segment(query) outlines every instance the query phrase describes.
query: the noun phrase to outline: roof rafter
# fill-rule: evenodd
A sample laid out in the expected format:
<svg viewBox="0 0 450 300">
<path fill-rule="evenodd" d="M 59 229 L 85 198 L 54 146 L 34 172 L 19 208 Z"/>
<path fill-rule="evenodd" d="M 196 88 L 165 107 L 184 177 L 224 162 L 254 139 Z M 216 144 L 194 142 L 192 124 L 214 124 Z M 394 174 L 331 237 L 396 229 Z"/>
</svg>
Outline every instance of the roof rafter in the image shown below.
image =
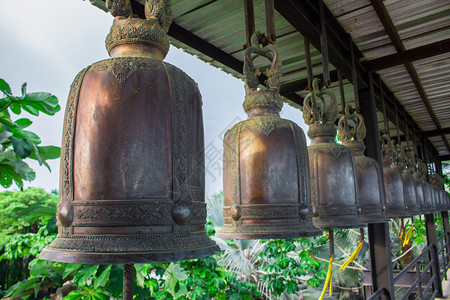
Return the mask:
<svg viewBox="0 0 450 300">
<path fill-rule="evenodd" d="M 362 62 L 363 66 L 369 71 L 376 71 L 396 66 L 431 57 L 443 54 L 450 52 L 450 39 L 445 39 L 447 40 L 440 41 L 412 49 L 403 51 L 393 54 L 382 57 L 377 58 L 369 61 Z"/>
<path fill-rule="evenodd" d="M 371 4 L 374 9 L 384 28 L 392 42 L 398 53 L 406 50 L 396 28 L 392 21 L 386 8 L 382 0 L 370 0 Z M 423 102 L 437 129 L 442 129 L 441 125 L 433 109 L 419 77 L 416 70 L 410 61 L 404 64 L 404 65 L 414 84 Z M 440 135 L 443 141 L 449 152 L 450 152 L 450 145 L 444 135 Z"/>
</svg>

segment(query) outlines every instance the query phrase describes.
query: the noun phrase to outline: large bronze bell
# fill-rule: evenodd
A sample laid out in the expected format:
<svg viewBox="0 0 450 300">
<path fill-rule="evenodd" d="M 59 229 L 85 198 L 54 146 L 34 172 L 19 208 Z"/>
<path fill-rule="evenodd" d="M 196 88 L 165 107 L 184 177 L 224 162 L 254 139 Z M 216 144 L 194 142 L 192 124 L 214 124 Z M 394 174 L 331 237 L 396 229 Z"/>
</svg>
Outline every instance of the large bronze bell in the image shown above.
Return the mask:
<svg viewBox="0 0 450 300">
<path fill-rule="evenodd" d="M 392 218 L 405 217 L 405 210 L 402 175 L 401 174 L 404 169 L 403 158 L 399 157 L 399 153 L 389 136 L 383 134 L 382 139 L 382 155 L 384 179 L 386 200 L 387 213 L 388 217 Z"/>
<path fill-rule="evenodd" d="M 357 195 L 358 203 L 361 209 L 360 217 L 364 223 L 376 223 L 389 221 L 386 215 L 386 211 L 384 191 L 379 164 L 373 159 L 364 155 L 364 151 L 366 147 L 363 141 L 366 135 L 366 129 L 362 115 L 356 112 L 351 113 L 351 107 L 347 104 L 344 116 L 339 120 L 338 127 L 338 134 L 339 138 L 344 144 L 348 148 L 353 152 L 356 166 L 356 175 L 358 187 L 358 191 Z"/>
<path fill-rule="evenodd" d="M 357 204 L 357 184 L 355 160 L 351 151 L 346 147 L 335 143 L 336 131 L 335 121 L 338 115 L 334 94 L 325 90 L 320 90 L 317 78 L 313 80 L 313 90 L 304 98 L 303 115 L 305 121 L 309 126 L 308 135 L 312 141 L 308 148 L 311 177 L 311 190 L 314 213 L 313 221 L 316 226 L 323 230 L 329 230 L 343 228 L 356 228 L 364 226 L 359 214 L 361 209 Z"/>
<path fill-rule="evenodd" d="M 111 13 L 116 17 L 106 41 L 108 51 L 112 58 L 95 63 L 79 73 L 72 84 L 66 109 L 61 160 L 60 200 L 57 213 L 58 236 L 40 255 L 40 259 L 71 263 L 96 264 L 111 264 L 174 261 L 201 257 L 216 253 L 220 249 L 205 234 L 206 208 L 204 200 L 204 156 L 201 96 L 195 82 L 179 69 L 162 61 L 168 51 L 169 43 L 166 34 L 171 22 L 171 11 L 167 1 L 146 1 L 145 19 L 134 16 L 129 1 L 108 1 Z"/>
<path fill-rule="evenodd" d="M 413 178 L 414 180 L 416 197 L 418 210 L 419 214 L 423 214 L 426 212 L 427 208 L 425 203 L 424 192 L 423 184 L 422 179 L 423 175 L 421 169 L 423 164 L 421 160 L 419 159 L 414 159 L 415 161 L 414 171 Z"/>
<path fill-rule="evenodd" d="M 436 172 L 433 176 L 434 181 L 434 185 L 433 185 L 435 197 L 436 201 L 437 211 L 441 211 L 445 210 L 443 195 L 441 192 L 442 191 L 441 184 L 441 178 L 439 174 L 437 173 Z"/>
<path fill-rule="evenodd" d="M 292 238 L 320 235 L 322 233 L 312 224 L 312 210 L 310 202 L 310 191 L 308 159 L 305 137 L 301 128 L 291 121 L 280 118 L 279 113 L 283 104 L 279 92 L 281 72 L 281 61 L 276 46 L 270 45 L 263 48 L 253 46 L 246 49 L 244 68 L 246 94 L 244 106 L 248 119 L 235 125 L 226 132 L 224 139 L 224 206 L 223 210 L 225 225 L 216 235 L 221 238 L 253 239 Z M 253 59 L 260 56 L 271 60 L 271 66 L 265 71 L 268 77 L 266 89 L 258 90 L 259 81 L 257 75 L 260 71 L 253 66 Z"/>
<path fill-rule="evenodd" d="M 425 210 L 423 211 L 427 214 L 433 213 L 435 208 L 434 209 L 434 204 L 432 194 L 431 185 L 430 187 L 428 172 L 426 164 L 422 162 L 420 168 L 422 172 L 422 186 L 424 193 Z"/>
<path fill-rule="evenodd" d="M 403 147 L 398 143 L 399 152 L 404 152 L 405 162 L 405 168 L 402 173 L 403 187 L 405 206 L 405 216 L 413 216 L 419 214 L 418 203 L 416 193 L 416 189 L 415 182 L 413 176 L 414 172 L 415 164 L 414 152 L 409 150 L 405 151 Z"/>
</svg>

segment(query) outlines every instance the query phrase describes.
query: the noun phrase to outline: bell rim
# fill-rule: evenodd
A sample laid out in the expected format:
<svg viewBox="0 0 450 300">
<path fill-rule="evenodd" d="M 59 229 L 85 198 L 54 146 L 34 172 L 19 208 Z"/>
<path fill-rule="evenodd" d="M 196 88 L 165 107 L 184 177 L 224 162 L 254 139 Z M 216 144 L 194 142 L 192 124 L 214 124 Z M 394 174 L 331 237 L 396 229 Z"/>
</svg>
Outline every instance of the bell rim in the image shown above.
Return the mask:
<svg viewBox="0 0 450 300">
<path fill-rule="evenodd" d="M 367 227 L 367 223 L 363 222 L 363 221 L 360 216 L 356 217 L 355 215 L 355 217 L 336 219 L 325 218 L 315 217 L 313 219 L 314 225 L 318 228 L 322 230 L 346 229 L 361 228 Z"/>
<path fill-rule="evenodd" d="M 83 252 L 64 249 L 54 249 L 45 247 L 39 256 L 39 259 L 64 263 L 87 264 L 103 265 L 114 264 L 147 263 L 159 263 L 166 262 L 181 261 L 200 258 L 214 255 L 220 252 L 220 249 L 215 243 L 208 247 L 175 250 L 159 251 L 152 251 L 128 252 L 124 253 L 118 252 L 108 252 L 110 253 L 87 251 Z"/>
<path fill-rule="evenodd" d="M 291 230 L 287 231 L 282 231 L 275 229 L 271 231 L 273 224 L 257 225 L 241 225 L 237 227 L 230 225 L 225 224 L 225 225 L 220 231 L 216 233 L 215 237 L 225 239 L 284 239 L 297 238 L 318 236 L 322 235 L 322 231 L 318 228 L 311 224 L 308 225 L 304 224 L 295 224 L 299 227 L 304 227 L 296 230 L 292 230 L 292 226 L 294 224 L 285 224 L 288 226 L 286 228 Z M 261 231 L 261 228 L 265 229 L 265 233 Z"/>
</svg>

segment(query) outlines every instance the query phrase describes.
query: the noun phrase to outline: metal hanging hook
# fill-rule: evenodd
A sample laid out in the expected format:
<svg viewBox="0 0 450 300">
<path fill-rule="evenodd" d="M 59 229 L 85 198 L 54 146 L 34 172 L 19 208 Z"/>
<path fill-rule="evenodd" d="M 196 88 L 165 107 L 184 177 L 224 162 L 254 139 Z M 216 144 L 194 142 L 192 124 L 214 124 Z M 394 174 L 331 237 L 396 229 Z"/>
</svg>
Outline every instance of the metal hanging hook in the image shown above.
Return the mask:
<svg viewBox="0 0 450 300">
<path fill-rule="evenodd" d="M 328 45 L 327 36 L 326 26 L 325 11 L 324 4 L 322 0 L 319 0 L 319 9 L 321 29 L 320 39 L 321 47 L 322 60 L 323 74 L 323 82 L 325 87 L 329 88 L 331 85 L 329 69 Z"/>
</svg>

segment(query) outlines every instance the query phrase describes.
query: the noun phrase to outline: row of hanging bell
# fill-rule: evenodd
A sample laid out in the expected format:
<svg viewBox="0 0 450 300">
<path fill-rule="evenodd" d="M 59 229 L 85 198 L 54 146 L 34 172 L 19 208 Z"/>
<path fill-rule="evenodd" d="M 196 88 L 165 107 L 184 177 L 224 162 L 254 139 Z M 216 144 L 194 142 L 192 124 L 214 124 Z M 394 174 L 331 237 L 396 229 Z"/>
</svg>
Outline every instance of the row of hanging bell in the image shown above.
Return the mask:
<svg viewBox="0 0 450 300">
<path fill-rule="evenodd" d="M 365 226 L 359 215 L 360 209 L 357 203 L 357 190 L 355 162 L 351 151 L 347 147 L 334 143 L 337 131 L 334 123 L 338 115 L 337 107 L 334 94 L 326 90 L 320 90 L 318 79 L 315 78 L 312 85 L 312 91 L 304 98 L 303 115 L 305 122 L 309 126 L 308 135 L 312 142 L 308 148 L 311 177 L 311 193 L 314 212 L 314 224 L 322 230 L 327 230 L 343 228 L 356 228 Z"/>
<path fill-rule="evenodd" d="M 357 184 L 358 188 L 357 200 L 361 211 L 360 215 L 363 223 L 377 223 L 390 221 L 386 215 L 386 208 L 384 190 L 382 181 L 380 168 L 378 162 L 372 158 L 365 156 L 364 151 L 366 147 L 363 141 L 366 135 L 366 129 L 363 117 L 355 109 L 352 113 L 351 105 L 347 105 L 345 109 L 344 116 L 339 120 L 338 127 L 338 135 L 343 144 L 352 151 L 355 159 Z"/>
<path fill-rule="evenodd" d="M 257 39 L 253 38 L 252 46 L 247 48 L 245 53 L 244 70 L 246 95 L 243 107 L 248 116 L 246 120 L 235 125 L 226 132 L 224 139 L 224 158 L 223 162 L 224 172 L 224 226 L 216 235 L 221 238 L 250 239 L 293 238 L 321 235 L 321 231 L 316 228 L 312 221 L 312 211 L 310 192 L 308 153 L 304 133 L 294 122 L 280 118 L 279 113 L 284 103 L 279 94 L 281 71 L 281 61 L 277 47 L 273 44 L 260 48 Z M 258 56 L 270 60 L 270 67 L 260 70 L 255 67 L 253 62 Z M 267 76 L 266 89 L 258 89 L 259 82 L 258 75 L 261 71 Z"/>
<path fill-rule="evenodd" d="M 115 264 L 185 260 L 215 254 L 220 248 L 205 234 L 206 208 L 204 197 L 204 157 L 201 95 L 195 82 L 179 69 L 162 61 L 169 50 L 169 42 L 166 35 L 172 19 L 169 1 L 156 1 L 146 0 L 145 5 L 145 19 L 134 15 L 129 1 L 107 1 L 110 11 L 115 18 L 110 32 L 106 40 L 106 46 L 111 58 L 93 64 L 79 73 L 72 84 L 66 109 L 61 157 L 60 201 L 57 212 L 58 235 L 56 239 L 41 252 L 40 259 L 71 263 L 96 264 Z"/>
</svg>

